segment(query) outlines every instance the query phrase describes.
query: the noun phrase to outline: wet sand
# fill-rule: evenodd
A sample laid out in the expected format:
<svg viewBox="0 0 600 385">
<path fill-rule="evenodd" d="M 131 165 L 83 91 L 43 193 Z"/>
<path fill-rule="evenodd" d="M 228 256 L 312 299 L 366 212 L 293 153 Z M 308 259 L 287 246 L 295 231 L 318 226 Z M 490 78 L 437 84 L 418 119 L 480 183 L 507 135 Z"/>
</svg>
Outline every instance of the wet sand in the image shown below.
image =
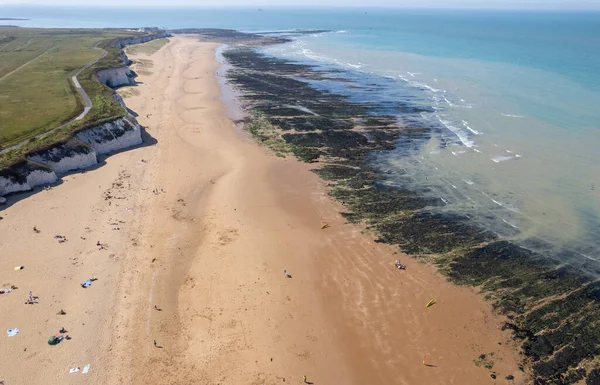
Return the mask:
<svg viewBox="0 0 600 385">
<path fill-rule="evenodd" d="M 525 382 L 509 332 L 499 331 L 503 320 L 471 289 L 452 286 L 431 267 L 397 253 L 396 248 L 374 242 L 375 237 L 357 225 L 346 224 L 339 212 L 343 208 L 329 198 L 324 184 L 303 162 L 276 157 L 235 129 L 220 98 L 214 43 L 201 43 L 190 37 L 177 37 L 147 59 L 154 62 L 125 101 L 148 131 L 147 145 L 109 157 L 101 168 L 66 177 L 63 184 L 15 202 L 0 214 L 0 284 L 11 283 L 20 289 L 1 297 L 0 376 L 8 384 L 266 384 L 302 382 L 302 375 L 315 384 L 505 384 L 505 375 L 513 374 L 517 385 Z M 51 347 L 45 341 L 63 326 L 73 339 Z M 480 354 L 494 352 L 492 371 L 474 364 Z M 68 374 L 69 368 L 91 363 L 89 374 Z M 22 304 L 29 290 L 40 297 L 38 305 Z M 22 333 L 9 339 L 4 330 L 17 326 Z M 407 271 L 397 271 L 392 262 L 397 258 L 407 265 Z M 99 278 L 86 290 L 78 285 L 95 275 Z M 60 244 L 52 238 L 56 234 L 65 235 L 69 241 Z M 434 307 L 424 307 L 431 298 L 438 300 Z M 109 245 L 98 251 L 96 240 Z M 25 270 L 13 271 L 15 265 L 26 265 Z M 34 224 L 42 231 L 38 234 L 31 230 Z M 55 315 L 62 307 L 68 314 Z M 283 277 L 284 268 L 293 278 Z"/>
</svg>

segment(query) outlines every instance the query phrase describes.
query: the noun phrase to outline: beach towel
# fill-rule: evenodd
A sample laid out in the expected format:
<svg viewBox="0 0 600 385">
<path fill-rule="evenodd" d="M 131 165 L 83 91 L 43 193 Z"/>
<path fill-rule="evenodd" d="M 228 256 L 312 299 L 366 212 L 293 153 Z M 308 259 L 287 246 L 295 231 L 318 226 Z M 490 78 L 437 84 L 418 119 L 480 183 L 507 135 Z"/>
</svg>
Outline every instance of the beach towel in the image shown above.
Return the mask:
<svg viewBox="0 0 600 385">
<path fill-rule="evenodd" d="M 69 373 L 72 374 L 80 371 L 80 367 L 78 367 L 70 369 Z"/>
<path fill-rule="evenodd" d="M 19 332 L 19 330 L 18 328 L 14 328 L 12 329 L 8 329 L 7 332 L 8 337 L 16 336 Z"/>
<path fill-rule="evenodd" d="M 84 288 L 87 288 L 91 285 L 93 281 L 91 280 L 86 280 L 85 282 L 80 285 Z"/>
<path fill-rule="evenodd" d="M 85 365 L 82 371 L 82 374 L 87 374 L 89 372 L 90 364 L 86 364 L 88 365 Z"/>
<path fill-rule="evenodd" d="M 0 288 L 0 294 L 7 294 L 12 292 L 12 288 Z"/>
</svg>

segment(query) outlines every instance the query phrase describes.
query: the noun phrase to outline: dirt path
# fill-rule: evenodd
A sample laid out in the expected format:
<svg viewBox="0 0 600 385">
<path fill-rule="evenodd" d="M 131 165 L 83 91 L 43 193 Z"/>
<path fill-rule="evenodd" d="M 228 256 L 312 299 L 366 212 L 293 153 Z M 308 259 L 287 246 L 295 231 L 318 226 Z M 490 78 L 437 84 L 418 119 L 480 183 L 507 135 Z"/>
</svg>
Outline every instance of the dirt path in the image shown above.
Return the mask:
<svg viewBox="0 0 600 385">
<path fill-rule="evenodd" d="M 47 53 L 52 49 L 56 47 L 52 46 L 45 51 L 41 53 L 37 56 L 31 59 L 25 63 L 13 70 L 0 77 L 0 82 L 5 79 L 24 68 L 33 62 L 37 60 L 43 56 Z M 29 42 L 24 45 L 23 46 L 22 48 L 26 46 Z"/>
</svg>

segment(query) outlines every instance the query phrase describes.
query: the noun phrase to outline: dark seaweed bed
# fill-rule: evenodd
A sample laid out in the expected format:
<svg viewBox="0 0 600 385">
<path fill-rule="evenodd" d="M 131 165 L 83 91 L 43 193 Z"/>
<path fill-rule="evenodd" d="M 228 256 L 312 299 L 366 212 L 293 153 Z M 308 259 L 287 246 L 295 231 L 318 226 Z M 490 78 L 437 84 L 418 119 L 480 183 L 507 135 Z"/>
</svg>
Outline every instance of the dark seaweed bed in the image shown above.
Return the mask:
<svg viewBox="0 0 600 385">
<path fill-rule="evenodd" d="M 600 384 L 600 369 L 595 369 L 595 358 L 600 352 L 600 282 L 579 270 L 500 238 L 461 215 L 436 213 L 433 209 L 441 201 L 420 196 L 417 192 L 388 187 L 384 183 L 386 175 L 372 164 L 373 154 L 421 145 L 433 135 L 432 128 L 411 124 L 399 127 L 396 114 L 382 114 L 377 105 L 352 101 L 349 97 L 313 87 L 312 83 L 321 79 L 348 81 L 336 74 L 311 66 L 267 56 L 250 47 L 237 47 L 225 51 L 223 55 L 231 66 L 227 74 L 229 82 L 241 91 L 241 98 L 255 124 L 268 124 L 274 127 L 293 153 L 303 161 L 319 163 L 314 171 L 331 184 L 330 195 L 342 202 L 348 210 L 342 214 L 351 222 L 365 221 L 378 237 L 377 241 L 398 245 L 403 251 L 437 264 L 440 271 L 456 284 L 476 286 L 490 300 L 497 311 L 506 315 L 508 320 L 504 327 L 513 330 L 515 339 L 521 343 L 524 363 L 532 368 L 534 384 L 573 384 L 585 378 L 586 384 Z M 416 122 L 409 116 L 421 112 L 418 108 L 400 100 L 391 109 L 398 114 L 407 116 L 406 122 Z M 306 107 L 316 115 L 294 108 L 297 104 Z"/>
</svg>

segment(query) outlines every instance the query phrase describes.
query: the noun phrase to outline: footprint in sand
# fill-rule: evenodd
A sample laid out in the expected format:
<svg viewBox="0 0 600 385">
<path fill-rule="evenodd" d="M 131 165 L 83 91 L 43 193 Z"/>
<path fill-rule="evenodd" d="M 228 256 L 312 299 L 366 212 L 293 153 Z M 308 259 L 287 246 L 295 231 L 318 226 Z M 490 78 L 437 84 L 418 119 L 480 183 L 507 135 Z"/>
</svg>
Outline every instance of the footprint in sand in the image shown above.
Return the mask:
<svg viewBox="0 0 600 385">
<path fill-rule="evenodd" d="M 231 229 L 224 230 L 219 232 L 218 235 L 218 241 L 221 246 L 224 246 L 232 242 L 237 238 L 239 234 L 237 229 L 229 228 Z"/>
</svg>

